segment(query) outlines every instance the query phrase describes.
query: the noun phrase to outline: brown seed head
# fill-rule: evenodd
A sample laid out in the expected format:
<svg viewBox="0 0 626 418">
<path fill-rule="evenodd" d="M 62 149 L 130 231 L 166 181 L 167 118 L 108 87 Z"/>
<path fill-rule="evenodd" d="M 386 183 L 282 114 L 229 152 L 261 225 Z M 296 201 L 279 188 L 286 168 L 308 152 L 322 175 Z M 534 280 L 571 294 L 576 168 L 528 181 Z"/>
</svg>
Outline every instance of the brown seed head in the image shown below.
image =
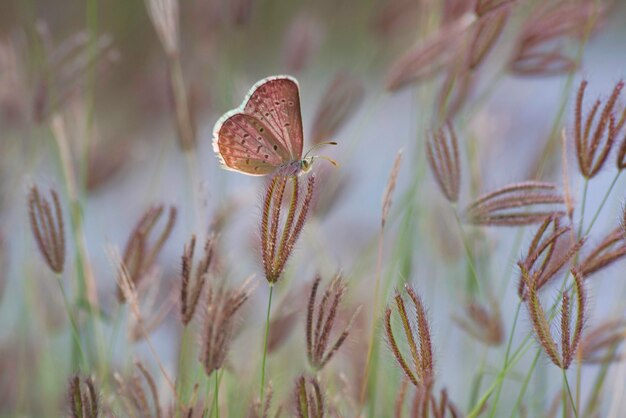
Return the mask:
<svg viewBox="0 0 626 418">
<path fill-rule="evenodd" d="M 273 390 L 270 385 L 266 390 L 264 398 L 263 405 L 261 405 L 261 400 L 257 398 L 251 403 L 247 413 L 247 418 L 270 418 L 270 409 L 272 401 L 273 395 Z M 281 409 L 280 406 L 274 417 L 279 418 L 281 414 Z"/>
<path fill-rule="evenodd" d="M 496 3 L 495 1 L 489 2 L 484 1 L 477 4 L 477 14 L 479 17 L 473 29 L 472 41 L 469 48 L 468 63 L 468 68 L 472 70 L 476 69 L 483 61 L 486 56 L 490 52 L 502 33 L 508 20 L 510 13 L 510 7 L 507 7 L 511 1 L 500 1 L 500 3 L 506 3 L 506 5 L 491 5 L 487 3 Z M 483 12 L 481 8 L 485 9 Z"/>
<path fill-rule="evenodd" d="M 413 368 L 407 363 L 394 334 L 391 322 L 392 307 L 388 306 L 385 313 L 384 325 L 387 342 L 393 354 L 405 375 L 414 386 L 429 388 L 434 382 L 433 359 L 429 325 L 426 317 L 426 313 L 421 299 L 409 285 L 405 285 L 406 292 L 415 310 L 416 318 L 411 318 L 406 308 L 404 299 L 400 293 L 396 293 L 394 298 L 397 311 L 401 321 L 404 333 L 409 350 Z"/>
<path fill-rule="evenodd" d="M 329 346 L 331 332 L 338 313 L 339 306 L 346 290 L 346 284 L 342 277 L 342 273 L 338 272 L 333 279 L 327 288 L 319 304 L 316 304 L 317 300 L 317 291 L 322 278 L 319 274 L 315 276 L 309 299 L 307 311 L 306 326 L 306 341 L 308 361 L 311 367 L 317 370 L 321 370 L 328 362 L 341 346 L 349 334 L 350 329 L 359 310 L 357 309 L 343 331 L 331 346 Z"/>
<path fill-rule="evenodd" d="M 130 279 L 136 288 L 144 276 L 152 267 L 160 251 L 172 232 L 176 219 L 177 211 L 175 207 L 170 207 L 167 220 L 163 229 L 154 242 L 150 243 L 151 236 L 154 229 L 165 209 L 164 205 L 156 205 L 147 210 L 143 215 L 132 231 L 128 239 L 124 253 L 123 260 L 124 267 Z M 118 299 L 121 303 L 125 302 L 124 294 L 118 285 Z"/>
<path fill-rule="evenodd" d="M 613 318 L 605 321 L 586 331 L 584 336 L 580 344 L 579 355 L 583 363 L 590 364 L 605 364 L 608 362 L 622 361 L 625 355 L 618 353 L 618 348 L 626 337 L 626 318 Z"/>
<path fill-rule="evenodd" d="M 499 306 L 495 301 L 491 303 L 490 310 L 480 305 L 472 303 L 465 308 L 464 314 L 453 316 L 453 320 L 465 331 L 470 335 L 489 346 L 497 346 L 503 343 L 504 333 Z"/>
<path fill-rule="evenodd" d="M 570 329 L 571 325 L 572 308 L 568 291 L 563 292 L 561 299 L 561 313 L 560 330 L 561 338 L 559 351 L 557 342 L 552 335 L 550 322 L 540 302 L 537 288 L 529 275 L 523 272 L 523 277 L 526 282 L 528 293 L 526 304 L 529 312 L 534 333 L 538 341 L 552 362 L 560 368 L 565 369 L 569 368 L 579 346 L 585 317 L 586 295 L 582 276 L 578 270 L 572 269 L 574 280 L 574 291 L 576 295 L 576 316 L 572 334 Z"/>
<path fill-rule="evenodd" d="M 206 375 L 210 376 L 212 372 L 222 367 L 226 359 L 236 328 L 236 314 L 249 297 L 252 291 L 251 284 L 252 277 L 245 280 L 237 289 L 228 289 L 222 281 L 219 285 L 210 281 L 206 285 L 207 289 L 204 304 L 204 322 L 201 337 L 200 361 L 204 368 Z"/>
<path fill-rule="evenodd" d="M 115 379 L 118 385 L 118 392 L 122 400 L 121 404 L 127 416 L 149 417 L 160 418 L 164 416 L 162 410 L 159 394 L 156 383 L 152 375 L 141 362 L 135 361 L 136 370 L 126 379 L 115 373 Z M 147 387 L 147 391 L 144 385 L 144 381 Z"/>
<path fill-rule="evenodd" d="M 589 26 L 602 11 L 597 9 L 594 2 L 570 2 L 564 1 L 553 3 L 547 2 L 537 8 L 533 14 L 526 20 L 517 39 L 515 51 L 509 63 L 509 69 L 515 74 L 524 76 L 547 75 L 556 75 L 570 72 L 577 68 L 577 61 L 562 51 L 561 44 L 568 39 L 582 36 Z"/>
<path fill-rule="evenodd" d="M 57 192 L 51 189 L 52 204 L 39 194 L 38 186 L 32 186 L 28 196 L 28 204 L 31 228 L 39 249 L 46 263 L 52 271 L 58 274 L 63 273 L 66 252 L 63 216 Z"/>
<path fill-rule="evenodd" d="M 611 95 L 597 118 L 596 117 L 602 102 L 597 100 L 587 115 L 583 117 L 583 102 L 587 81 L 583 80 L 580 85 L 576 99 L 575 122 L 575 143 L 579 169 L 582 175 L 588 179 L 593 178 L 600 170 L 606 161 L 619 132 L 614 113 L 616 104 L 624 85 L 623 81 L 618 82 L 615 86 Z"/>
<path fill-rule="evenodd" d="M 196 239 L 194 234 L 189 242 L 185 247 L 182 258 L 181 287 L 180 297 L 181 315 L 183 325 L 187 326 L 193 318 L 201 294 L 208 275 L 213 257 L 216 237 L 212 235 L 207 239 L 204 248 L 202 257 L 195 269 L 195 274 L 192 274 L 193 266 L 193 261 Z"/>
<path fill-rule="evenodd" d="M 318 105 L 313 124 L 311 135 L 313 145 L 331 139 L 348 119 L 356 110 L 362 101 L 364 94 L 364 89 L 362 83 L 349 74 L 343 72 L 336 75 L 335 77 L 327 87 Z"/>
<path fill-rule="evenodd" d="M 93 380 L 91 377 L 82 379 L 79 375 L 75 374 L 70 377 L 67 396 L 67 401 L 71 418 L 98 418 L 100 412 L 99 403 L 99 397 Z"/>
<path fill-rule="evenodd" d="M 528 181 L 512 184 L 481 196 L 468 205 L 465 211 L 466 220 L 472 224 L 490 226 L 523 226 L 543 222 L 547 216 L 565 214 L 562 206 L 564 202 L 563 196 L 557 192 L 555 184 L 535 181 Z"/>
<path fill-rule="evenodd" d="M 544 287 L 550 280 L 556 277 L 558 272 L 576 255 L 584 243 L 582 239 L 572 244 L 567 233 L 571 231 L 571 226 L 562 227 L 559 214 L 547 217 L 537 230 L 525 256 L 518 263 L 521 273 L 518 289 L 518 296 L 524 300 L 527 296 L 527 282 L 532 281 L 537 291 Z"/>
<path fill-rule="evenodd" d="M 304 226 L 313 196 L 315 177 L 309 175 L 304 198 L 300 199 L 300 188 L 298 175 L 284 175 L 278 174 L 273 176 L 268 185 L 263 202 L 263 209 L 261 221 L 261 244 L 262 260 L 266 279 L 270 284 L 278 281 L 288 259 L 293 251 L 297 240 Z M 288 195 L 288 212 L 284 220 L 281 215 L 284 197 L 288 182 L 292 183 Z"/>
<path fill-rule="evenodd" d="M 301 376 L 295 382 L 294 396 L 296 408 L 296 418 L 323 418 L 325 415 L 324 396 L 320 387 L 319 383 L 316 378 Z"/>
<path fill-rule="evenodd" d="M 411 405 L 410 417 L 426 418 L 430 417 L 437 418 L 460 418 L 462 415 L 456 406 L 451 401 L 448 396 L 447 390 L 444 387 L 441 391 L 438 399 L 432 389 L 421 387 L 417 387 Z"/>
<path fill-rule="evenodd" d="M 442 193 L 452 204 L 458 201 L 460 189 L 460 175 L 461 177 L 458 143 L 457 137 L 451 123 L 447 122 L 444 127 L 440 128 L 429 136 L 427 143 L 427 154 L 429 165 Z"/>
<path fill-rule="evenodd" d="M 625 241 L 622 227 L 620 226 L 611 231 L 583 260 L 578 267 L 582 275 L 586 278 L 620 260 L 626 256 L 626 239 Z"/>
</svg>

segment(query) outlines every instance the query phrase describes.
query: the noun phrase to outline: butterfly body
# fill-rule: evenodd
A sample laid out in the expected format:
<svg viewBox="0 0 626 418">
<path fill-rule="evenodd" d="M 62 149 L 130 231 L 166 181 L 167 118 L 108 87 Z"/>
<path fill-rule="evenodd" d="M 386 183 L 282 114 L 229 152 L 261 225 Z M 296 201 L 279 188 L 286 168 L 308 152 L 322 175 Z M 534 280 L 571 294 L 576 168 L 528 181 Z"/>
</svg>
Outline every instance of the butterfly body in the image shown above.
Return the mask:
<svg viewBox="0 0 626 418">
<path fill-rule="evenodd" d="M 309 170 L 314 157 L 302 157 L 303 135 L 298 82 L 290 76 L 272 76 L 259 81 L 251 89 L 241 106 L 228 112 L 217 121 L 213 134 L 213 149 L 225 169 L 255 176 L 266 175 L 284 171 L 288 174 L 300 174 Z"/>
</svg>

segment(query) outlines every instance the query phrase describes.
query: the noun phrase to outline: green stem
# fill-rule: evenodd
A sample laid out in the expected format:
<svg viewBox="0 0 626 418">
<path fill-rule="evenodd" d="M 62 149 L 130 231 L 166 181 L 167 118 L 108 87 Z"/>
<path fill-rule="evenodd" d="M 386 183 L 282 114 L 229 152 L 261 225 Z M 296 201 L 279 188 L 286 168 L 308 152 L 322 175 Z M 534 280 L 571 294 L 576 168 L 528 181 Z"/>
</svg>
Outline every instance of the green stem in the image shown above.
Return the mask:
<svg viewBox="0 0 626 418">
<path fill-rule="evenodd" d="M 80 359 L 82 363 L 83 367 L 87 368 L 87 364 L 84 352 L 83 351 L 78 327 L 73 314 L 73 311 L 69 302 L 62 283 L 60 275 L 56 274 L 56 280 L 62 295 L 63 300 L 66 311 L 71 324 L 73 344 L 72 345 L 72 351 L 73 367 L 77 367 L 80 368 L 76 359 L 76 353 L 80 355 Z"/>
<path fill-rule="evenodd" d="M 579 240 L 581 237 L 582 232 L 584 223 L 584 218 L 586 205 L 588 189 L 589 180 L 585 178 L 584 184 L 581 210 L 580 221 L 577 236 Z"/>
<path fill-rule="evenodd" d="M 563 378 L 564 382 L 567 392 L 567 396 L 564 395 L 564 403 L 563 407 L 564 409 L 563 414 L 564 418 L 567 416 L 567 398 L 569 398 L 574 414 L 575 418 L 578 418 L 578 415 L 576 405 L 574 401 L 569 383 L 567 378 L 566 371 L 565 369 L 562 370 L 563 374 Z"/>
<path fill-rule="evenodd" d="M 481 285 L 479 280 L 478 275 L 474 262 L 474 257 L 472 252 L 468 241 L 455 205 L 452 205 L 455 218 L 458 229 L 461 237 L 472 276 L 473 280 L 476 285 L 477 292 L 480 294 L 481 292 Z M 471 281 L 468 286 L 471 294 L 473 294 L 472 290 Z"/>
<path fill-rule="evenodd" d="M 511 414 L 511 418 L 515 416 L 517 411 L 519 411 L 520 406 L 531 378 L 540 356 L 542 350 L 537 350 L 536 354 L 531 364 L 529 374 L 528 372 L 525 378 L 522 387 L 518 396 Z"/>
<path fill-rule="evenodd" d="M 214 393 L 214 406 L 215 414 L 216 418 L 219 418 L 219 404 L 218 400 L 219 394 L 219 377 L 217 369 L 214 373 L 215 376 L 214 383 L 215 388 Z"/>
<path fill-rule="evenodd" d="M 260 392 L 260 396 L 261 406 L 264 402 L 265 373 L 267 352 L 267 347 L 269 334 L 270 316 L 274 284 L 270 282 L 270 287 L 268 305 L 266 317 L 266 322 L 264 338 L 263 349 L 263 354 L 261 372 Z"/>
<path fill-rule="evenodd" d="M 600 214 L 608 199 L 622 172 L 620 169 L 616 174 L 611 183 L 601 202 L 599 207 L 591 221 L 590 225 L 588 227 L 585 231 L 585 237 L 589 234 Z"/>
</svg>

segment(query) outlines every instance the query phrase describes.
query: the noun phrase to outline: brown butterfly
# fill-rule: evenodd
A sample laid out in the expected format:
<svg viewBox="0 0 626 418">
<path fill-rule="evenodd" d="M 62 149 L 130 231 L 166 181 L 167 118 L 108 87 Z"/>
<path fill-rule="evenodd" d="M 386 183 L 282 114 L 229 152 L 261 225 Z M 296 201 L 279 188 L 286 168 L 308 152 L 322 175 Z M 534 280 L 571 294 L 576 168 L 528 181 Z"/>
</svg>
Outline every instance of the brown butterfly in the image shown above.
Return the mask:
<svg viewBox="0 0 626 418">
<path fill-rule="evenodd" d="M 336 165 L 334 161 L 329 158 L 321 156 L 308 156 L 309 151 L 303 157 L 303 133 L 298 82 L 290 76 L 281 75 L 265 78 L 257 82 L 248 93 L 241 106 L 226 113 L 217 121 L 213 133 L 213 149 L 225 169 L 250 175 L 259 176 L 270 174 L 280 171 L 285 174 L 301 174 L 309 171 L 315 158 L 323 158 Z M 325 142 L 318 145 L 333 144 L 337 142 Z"/>
</svg>

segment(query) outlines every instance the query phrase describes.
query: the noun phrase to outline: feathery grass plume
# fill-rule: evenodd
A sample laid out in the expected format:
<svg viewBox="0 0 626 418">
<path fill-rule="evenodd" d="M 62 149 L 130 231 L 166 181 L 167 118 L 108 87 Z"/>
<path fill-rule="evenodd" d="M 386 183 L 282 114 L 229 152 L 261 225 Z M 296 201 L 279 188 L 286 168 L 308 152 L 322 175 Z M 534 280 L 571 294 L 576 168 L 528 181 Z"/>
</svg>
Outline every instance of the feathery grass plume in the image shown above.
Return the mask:
<svg viewBox="0 0 626 418">
<path fill-rule="evenodd" d="M 138 223 L 136 224 L 129 237 L 125 249 L 123 259 L 124 268 L 136 288 L 153 265 L 160 251 L 172 232 L 176 220 L 177 210 L 173 206 L 169 208 L 168 217 L 165 225 L 160 234 L 150 247 L 150 237 L 157 223 L 161 217 L 165 209 L 164 205 L 155 205 L 144 212 Z M 125 303 L 125 298 L 121 288 L 118 285 L 118 299 L 121 303 Z"/>
<path fill-rule="evenodd" d="M 55 190 L 51 189 L 52 205 L 46 198 L 41 196 L 39 190 L 35 184 L 30 189 L 28 196 L 28 205 L 31 228 L 40 252 L 49 268 L 54 272 L 58 274 L 63 273 L 66 251 L 66 247 L 63 216 L 58 195 Z"/>
<path fill-rule="evenodd" d="M 496 346 L 501 345 L 504 339 L 504 332 L 498 303 L 493 301 L 489 309 L 483 306 L 473 303 L 467 305 L 462 315 L 454 315 L 453 320 L 458 326 L 470 335 L 480 341 L 489 346 Z"/>
<path fill-rule="evenodd" d="M 394 298 L 396 307 L 401 321 L 405 337 L 410 350 L 410 355 L 414 369 L 407 363 L 394 334 L 391 322 L 392 306 L 387 306 L 385 313 L 384 325 L 387 342 L 393 354 L 405 375 L 414 386 L 430 388 L 434 381 L 433 361 L 430 331 L 425 309 L 421 299 L 410 285 L 405 285 L 406 292 L 414 306 L 416 316 L 414 320 L 410 317 L 401 294 L 397 292 Z"/>
<path fill-rule="evenodd" d="M 223 281 L 219 284 L 214 283 L 215 279 L 206 283 L 206 295 L 203 302 L 204 318 L 201 334 L 200 355 L 199 359 L 207 376 L 210 376 L 212 372 L 222 367 L 230 348 L 230 344 L 234 336 L 236 324 L 236 314 L 249 297 L 252 290 L 252 277 L 248 277 L 238 288 L 228 289 Z"/>
<path fill-rule="evenodd" d="M 383 194 L 382 204 L 381 219 L 381 228 L 384 229 L 386 222 L 388 218 L 392 203 L 393 194 L 396 186 L 399 173 L 402 161 L 403 153 L 401 149 L 397 154 L 392 167 L 385 190 Z"/>
<path fill-rule="evenodd" d="M 251 403 L 247 413 L 246 418 L 270 418 L 270 409 L 273 397 L 273 390 L 271 386 L 268 386 L 266 394 L 262 405 L 260 399 L 256 399 L 255 401 Z M 279 418 L 283 409 L 280 406 L 274 415 L 274 418 Z"/>
<path fill-rule="evenodd" d="M 82 379 L 79 375 L 75 374 L 70 377 L 67 395 L 67 401 L 71 418 L 98 418 L 100 413 L 99 397 L 93 379 L 90 377 Z"/>
<path fill-rule="evenodd" d="M 163 281 L 159 272 L 149 272 L 141 282 L 136 290 L 137 293 L 142 295 L 141 301 L 137 300 L 140 304 L 139 309 L 142 312 L 140 317 L 131 316 L 129 319 L 129 340 L 135 343 L 144 340 L 158 328 L 162 325 L 165 320 L 176 305 L 176 290 L 173 286 L 164 300 L 157 298 L 161 293 Z"/>
<path fill-rule="evenodd" d="M 427 145 L 427 151 L 428 163 L 441 191 L 449 202 L 454 203 L 458 201 L 460 189 L 460 178 L 461 174 L 459 153 L 457 136 L 451 123 L 447 121 L 444 126 L 433 132 L 428 136 Z"/>
<path fill-rule="evenodd" d="M 563 43 L 569 39 L 577 37 L 583 37 L 590 23 L 603 13 L 602 9 L 598 10 L 595 2 L 589 1 L 575 2 L 561 1 L 559 2 L 547 2 L 539 6 L 525 22 L 517 38 L 515 50 L 509 62 L 509 70 L 516 75 L 525 76 L 538 76 L 557 75 L 570 72 L 576 69 L 578 65 L 575 58 L 567 55 L 563 50 Z"/>
<path fill-rule="evenodd" d="M 561 369 L 568 369 L 577 351 L 580 341 L 585 318 L 586 300 L 586 293 L 582 274 L 576 269 L 572 269 L 572 274 L 574 278 L 574 290 L 576 294 L 576 315 L 572 336 L 571 329 L 572 309 L 569 292 L 565 291 L 561 295 L 560 332 L 561 336 L 560 349 L 551 332 L 551 325 L 540 301 L 535 280 L 523 269 L 522 274 L 528 294 L 526 301 L 534 333 L 539 343 L 552 362 Z"/>
<path fill-rule="evenodd" d="M 349 73 L 341 72 L 335 76 L 322 95 L 315 114 L 311 132 L 311 139 L 313 144 L 317 144 L 323 141 L 330 139 L 341 127 L 356 110 L 363 100 L 364 94 L 364 88 L 361 82 Z"/>
<path fill-rule="evenodd" d="M 510 15 L 510 10 L 511 0 L 503 1 L 478 1 L 475 7 L 475 12 L 478 18 L 474 27 L 472 37 L 468 52 L 468 60 L 467 65 L 470 70 L 474 70 L 480 65 L 496 43 L 503 31 Z"/>
<path fill-rule="evenodd" d="M 556 277 L 558 272 L 578 253 L 584 242 L 583 238 L 575 243 L 571 243 L 567 233 L 571 231 L 571 226 L 561 226 L 559 215 L 547 216 L 536 232 L 526 254 L 518 263 L 521 271 L 521 275 L 518 287 L 518 294 L 521 299 L 527 299 L 527 281 L 531 280 L 534 284 L 535 289 L 539 291 L 552 279 Z"/>
<path fill-rule="evenodd" d="M 585 118 L 582 111 L 584 95 L 588 82 L 584 79 L 580 85 L 576 99 L 575 120 L 575 143 L 579 169 L 585 179 L 592 179 L 600 170 L 606 161 L 618 134 L 618 130 L 614 113 L 616 103 L 624 86 L 624 81 L 619 81 L 615 86 L 596 121 L 596 116 L 602 103 L 598 98 Z"/>
<path fill-rule="evenodd" d="M 472 224 L 486 226 L 524 226 L 538 223 L 544 221 L 547 216 L 564 214 L 564 210 L 560 207 L 564 204 L 564 198 L 557 190 L 556 186 L 551 183 L 535 181 L 526 181 L 511 184 L 492 192 L 484 194 L 468 205 L 465 211 L 466 220 Z"/>
<path fill-rule="evenodd" d="M 624 137 L 621 142 L 619 146 L 616 158 L 616 165 L 619 171 L 626 169 L 626 135 L 624 135 Z M 622 118 L 625 120 L 626 122 L 626 118 Z M 626 115 L 626 111 L 624 114 Z"/>
<path fill-rule="evenodd" d="M 583 260 L 578 266 L 582 275 L 586 278 L 620 260 L 626 255 L 626 242 L 622 228 L 621 226 L 614 229 L 599 243 L 595 247 Z"/>
<path fill-rule="evenodd" d="M 306 326 L 306 337 L 307 355 L 310 366 L 316 370 L 321 370 L 328 362 L 345 341 L 359 309 L 355 311 L 350 320 L 340 335 L 333 344 L 329 347 L 331 333 L 338 311 L 339 306 L 345 294 L 347 286 L 344 280 L 341 272 L 337 272 L 331 282 L 326 289 L 320 303 L 316 305 L 317 299 L 317 291 L 322 278 L 318 273 L 314 280 L 310 294 L 307 311 Z"/>
<path fill-rule="evenodd" d="M 324 395 L 316 378 L 312 377 L 306 377 L 302 375 L 296 380 L 294 394 L 296 409 L 296 418 L 324 418 L 326 410 L 324 403 Z"/>
<path fill-rule="evenodd" d="M 441 68 L 445 68 L 455 59 L 469 29 L 475 21 L 475 16 L 468 13 L 445 25 L 430 37 L 412 48 L 394 62 L 386 74 L 386 88 L 391 91 L 397 90 L 411 83 L 420 81 L 436 74 Z"/>
<path fill-rule="evenodd" d="M 132 372 L 131 376 L 125 380 L 117 372 L 114 376 L 118 386 L 118 392 L 122 401 L 122 407 L 127 416 L 149 417 L 160 418 L 164 417 L 162 409 L 158 390 L 154 379 L 152 375 L 140 361 L 135 361 L 136 370 Z"/>
<path fill-rule="evenodd" d="M 626 337 L 626 318 L 613 318 L 604 321 L 594 326 L 593 328 L 586 330 L 579 347 L 579 354 L 582 362 L 586 364 L 604 364 L 608 362 L 614 362 L 624 360 L 624 354 L 616 352 Z"/>
<path fill-rule="evenodd" d="M 150 19 L 165 51 L 169 55 L 174 55 L 178 54 L 179 48 L 179 9 L 178 0 L 146 0 L 146 4 Z"/>
<path fill-rule="evenodd" d="M 323 36 L 323 28 L 321 23 L 309 13 L 302 12 L 293 19 L 285 33 L 282 49 L 282 62 L 288 73 L 298 73 L 307 67 L 312 58 L 317 52 L 321 44 Z"/>
<path fill-rule="evenodd" d="M 209 272 L 214 252 L 215 236 L 211 235 L 206 241 L 203 251 L 202 257 L 195 269 L 195 273 L 192 277 L 194 252 L 196 241 L 196 236 L 192 235 L 189 243 L 185 245 L 182 260 L 181 284 L 180 295 L 181 317 L 182 321 L 185 326 L 193 319 L 195 311 Z"/>
<path fill-rule="evenodd" d="M 313 175 L 308 177 L 304 199 L 300 199 L 301 191 L 298 176 L 277 174 L 272 177 L 267 187 L 263 202 L 263 209 L 260 229 L 262 260 L 266 279 L 271 285 L 279 280 L 288 259 L 293 251 L 297 240 L 304 226 L 311 203 L 314 191 L 315 179 Z M 287 182 L 291 183 L 287 217 L 280 219 Z M 282 230 L 279 230 L 279 225 L 283 220 Z"/>
</svg>

